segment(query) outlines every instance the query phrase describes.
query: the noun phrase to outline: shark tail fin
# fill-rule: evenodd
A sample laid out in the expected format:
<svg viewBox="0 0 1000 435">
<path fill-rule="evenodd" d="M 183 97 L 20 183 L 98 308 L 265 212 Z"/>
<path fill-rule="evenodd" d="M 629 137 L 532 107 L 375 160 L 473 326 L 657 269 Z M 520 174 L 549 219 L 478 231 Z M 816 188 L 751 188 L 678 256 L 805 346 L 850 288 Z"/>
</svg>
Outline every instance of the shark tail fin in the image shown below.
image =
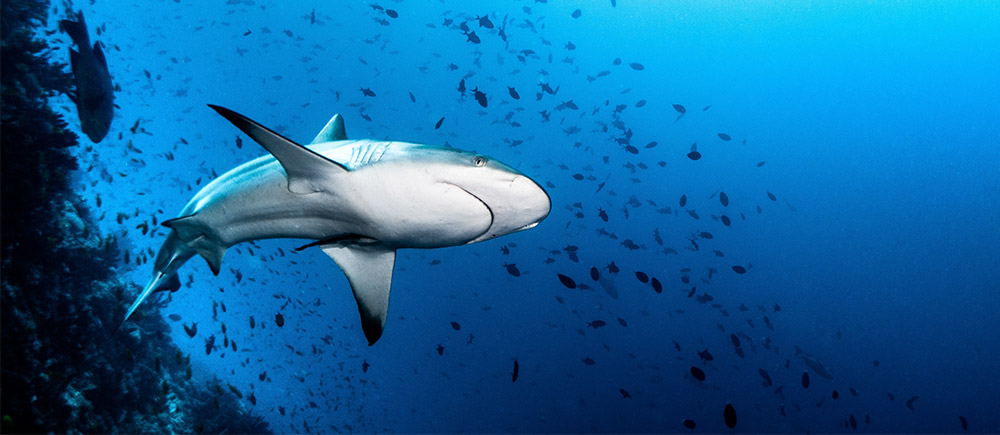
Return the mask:
<svg viewBox="0 0 1000 435">
<path fill-rule="evenodd" d="M 148 282 L 132 305 L 130 306 L 116 332 L 121 329 L 124 324 L 152 292 L 159 290 L 171 290 L 179 287 L 179 279 L 176 271 L 195 254 L 178 236 L 175 232 L 171 232 L 161 248 L 155 261 L 155 269 L 153 278 Z"/>
</svg>

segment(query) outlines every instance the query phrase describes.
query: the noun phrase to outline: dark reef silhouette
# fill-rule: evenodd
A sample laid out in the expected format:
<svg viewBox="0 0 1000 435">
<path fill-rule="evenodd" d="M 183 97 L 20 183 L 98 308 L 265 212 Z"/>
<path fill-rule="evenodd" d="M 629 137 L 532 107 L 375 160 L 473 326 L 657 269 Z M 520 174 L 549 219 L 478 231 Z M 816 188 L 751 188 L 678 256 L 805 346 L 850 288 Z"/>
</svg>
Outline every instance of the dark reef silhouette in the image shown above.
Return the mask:
<svg viewBox="0 0 1000 435">
<path fill-rule="evenodd" d="M 192 379 L 190 360 L 171 341 L 168 324 L 155 312 L 138 313 L 139 328 L 111 335 L 123 314 L 125 301 L 137 292 L 137 286 L 118 277 L 115 272 L 121 255 L 115 236 L 101 236 L 85 204 L 70 181 L 78 163 L 68 149 L 79 146 L 77 134 L 67 129 L 68 123 L 47 105 L 48 98 L 70 91 L 72 83 L 66 64 L 48 60 L 49 45 L 35 38 L 34 28 L 47 20 L 49 1 L 11 0 L 1 2 L 2 124 L 0 128 L 2 187 L 0 239 L 2 243 L 2 377 L 0 381 L 3 433 L 71 432 L 132 433 L 165 432 L 268 433 L 268 425 L 262 418 L 245 411 L 243 403 L 217 380 Z"/>
</svg>

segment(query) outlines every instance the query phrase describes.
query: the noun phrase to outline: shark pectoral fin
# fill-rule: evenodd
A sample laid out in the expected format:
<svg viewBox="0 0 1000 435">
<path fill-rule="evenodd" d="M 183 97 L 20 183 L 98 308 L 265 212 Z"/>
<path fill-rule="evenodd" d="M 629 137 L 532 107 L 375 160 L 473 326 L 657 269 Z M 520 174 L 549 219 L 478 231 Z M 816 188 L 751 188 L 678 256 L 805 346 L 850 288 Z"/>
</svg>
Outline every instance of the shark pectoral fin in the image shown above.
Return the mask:
<svg viewBox="0 0 1000 435">
<path fill-rule="evenodd" d="M 348 246 L 332 244 L 320 246 L 322 250 L 334 260 L 344 272 L 351 285 L 361 316 L 363 331 L 370 345 L 374 344 L 382 334 L 386 320 L 396 251 L 377 246 L 352 245 Z"/>
<path fill-rule="evenodd" d="M 339 114 L 335 114 L 328 122 L 318 135 L 309 143 L 312 144 L 343 140 L 347 140 L 347 137 L 343 117 Z"/>
<path fill-rule="evenodd" d="M 332 174 L 348 172 L 344 166 L 290 140 L 252 120 L 238 113 L 216 105 L 208 105 L 257 142 L 275 157 L 285 171 L 288 181 L 288 190 L 293 193 L 304 194 L 319 192 L 323 189 L 313 181 L 326 179 Z"/>
<path fill-rule="evenodd" d="M 222 244 L 208 237 L 209 230 L 199 220 L 196 213 L 187 216 L 171 219 L 162 223 L 165 226 L 172 229 L 177 235 L 179 239 L 205 259 L 214 275 L 219 275 L 221 268 L 221 264 L 226 248 Z"/>
</svg>

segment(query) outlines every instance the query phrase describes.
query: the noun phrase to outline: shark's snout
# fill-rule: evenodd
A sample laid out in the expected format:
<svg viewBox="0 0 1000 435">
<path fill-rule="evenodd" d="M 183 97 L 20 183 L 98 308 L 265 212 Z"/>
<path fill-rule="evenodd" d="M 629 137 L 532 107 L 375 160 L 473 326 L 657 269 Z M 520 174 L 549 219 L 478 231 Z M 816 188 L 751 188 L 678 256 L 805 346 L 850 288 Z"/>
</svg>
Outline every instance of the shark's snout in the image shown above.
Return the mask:
<svg viewBox="0 0 1000 435">
<path fill-rule="evenodd" d="M 473 243 L 485 240 L 535 227 L 548 216 L 551 206 L 551 201 L 545 190 L 530 178 L 520 174 L 515 174 L 511 181 L 502 185 L 502 187 L 482 196 L 481 200 L 488 205 L 493 216 L 493 222 L 489 230 L 468 243 Z"/>
</svg>

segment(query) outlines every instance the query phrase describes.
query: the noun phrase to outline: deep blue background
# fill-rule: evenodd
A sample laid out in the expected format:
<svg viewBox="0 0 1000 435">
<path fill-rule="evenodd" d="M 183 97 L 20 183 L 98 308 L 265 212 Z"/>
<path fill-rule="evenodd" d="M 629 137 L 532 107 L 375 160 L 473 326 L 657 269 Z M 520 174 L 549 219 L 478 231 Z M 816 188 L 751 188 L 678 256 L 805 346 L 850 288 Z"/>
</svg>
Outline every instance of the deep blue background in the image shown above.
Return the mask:
<svg viewBox="0 0 1000 435">
<path fill-rule="evenodd" d="M 158 249 L 166 229 L 145 237 L 135 227 L 155 214 L 159 221 L 174 217 L 200 185 L 264 151 L 246 137 L 242 150 L 234 146 L 238 131 L 204 104 L 227 106 L 304 143 L 335 113 L 343 113 L 350 138 L 387 138 L 476 150 L 510 164 L 550 187 L 553 214 L 535 229 L 486 243 L 432 251 L 399 252 L 387 332 L 374 347 L 366 346 L 348 284 L 335 264 L 317 249 L 292 253 L 302 241 L 266 241 L 229 250 L 218 278 L 197 258 L 181 271 L 185 286 L 162 313 L 181 315 L 173 335 L 203 374 L 213 373 L 259 399 L 255 407 L 278 431 L 515 432 L 678 432 L 683 418 L 697 421 L 697 432 L 725 432 L 721 410 L 732 402 L 741 432 L 840 432 L 852 414 L 865 432 L 958 432 L 963 414 L 972 432 L 1000 432 L 996 370 L 1000 346 L 1000 254 L 1000 111 L 1000 7 L 991 2 L 781 2 L 647 1 L 513 2 L 380 2 L 400 15 L 395 19 L 361 2 L 245 2 L 100 2 L 82 5 L 94 39 L 104 41 L 120 108 L 107 140 L 81 152 L 80 189 L 102 199 L 103 230 L 127 237 L 133 261 L 121 271 L 144 285 L 152 265 L 135 266 L 135 253 Z M 806 366 L 793 352 L 798 345 L 833 372 L 832 381 L 813 374 L 809 390 L 798 382 Z M 617 142 L 612 108 L 620 103 L 638 155 L 629 154 Z M 204 339 L 214 334 L 221 343 L 223 322 L 241 350 L 204 352 Z M 455 89 L 463 76 L 490 99 L 486 109 Z M 498 27 L 506 15 L 509 46 L 474 19 L 486 13 Z M 600 267 L 618 289 L 616 299 L 588 277 L 591 266 Z M 633 277 L 636 270 L 658 277 L 667 289 L 659 295 Z M 556 279 L 559 272 L 593 287 L 569 291 Z M 690 252 L 688 237 L 704 230 L 716 236 Z M 715 298 L 707 305 L 686 297 L 691 285 Z M 463 20 L 483 41 L 472 45 L 456 26 Z M 735 356 L 729 334 L 740 335 L 747 357 Z M 198 321 L 199 335 L 190 340 L 179 324 Z M 540 81 L 560 90 L 536 102 Z M 684 157 L 694 141 L 704 156 L 699 162 Z M 767 369 L 776 385 L 764 388 L 757 370 Z M 704 383 L 688 375 L 692 364 L 706 370 Z M 578 245 L 579 264 L 559 251 Z M 704 365 L 696 353 L 707 348 L 716 359 Z M 603 267 L 613 260 L 623 271 L 612 277 Z M 523 275 L 509 276 L 503 263 L 516 263 Z M 520 379 L 511 384 L 513 359 L 520 363 Z M 712 217 L 725 213 L 734 220 L 728 228 Z M 620 244 L 627 237 L 644 248 L 632 251 Z M 528 48 L 539 55 L 519 61 L 516 54 Z M 732 202 L 725 208 L 715 195 L 722 189 Z M 752 266 L 744 276 L 733 273 L 731 265 Z M 586 324 L 598 318 L 609 324 L 595 331 Z M 554 110 L 571 99 L 580 110 Z M 281 329 L 272 320 L 280 310 L 287 321 Z M 598 206 L 609 212 L 609 224 L 598 219 Z M 517 87 L 521 100 L 509 98 L 507 86 Z M 227 307 L 212 320 L 213 302 Z M 673 103 L 688 108 L 679 121 Z M 653 241 L 657 228 L 666 246 Z"/>
</svg>

